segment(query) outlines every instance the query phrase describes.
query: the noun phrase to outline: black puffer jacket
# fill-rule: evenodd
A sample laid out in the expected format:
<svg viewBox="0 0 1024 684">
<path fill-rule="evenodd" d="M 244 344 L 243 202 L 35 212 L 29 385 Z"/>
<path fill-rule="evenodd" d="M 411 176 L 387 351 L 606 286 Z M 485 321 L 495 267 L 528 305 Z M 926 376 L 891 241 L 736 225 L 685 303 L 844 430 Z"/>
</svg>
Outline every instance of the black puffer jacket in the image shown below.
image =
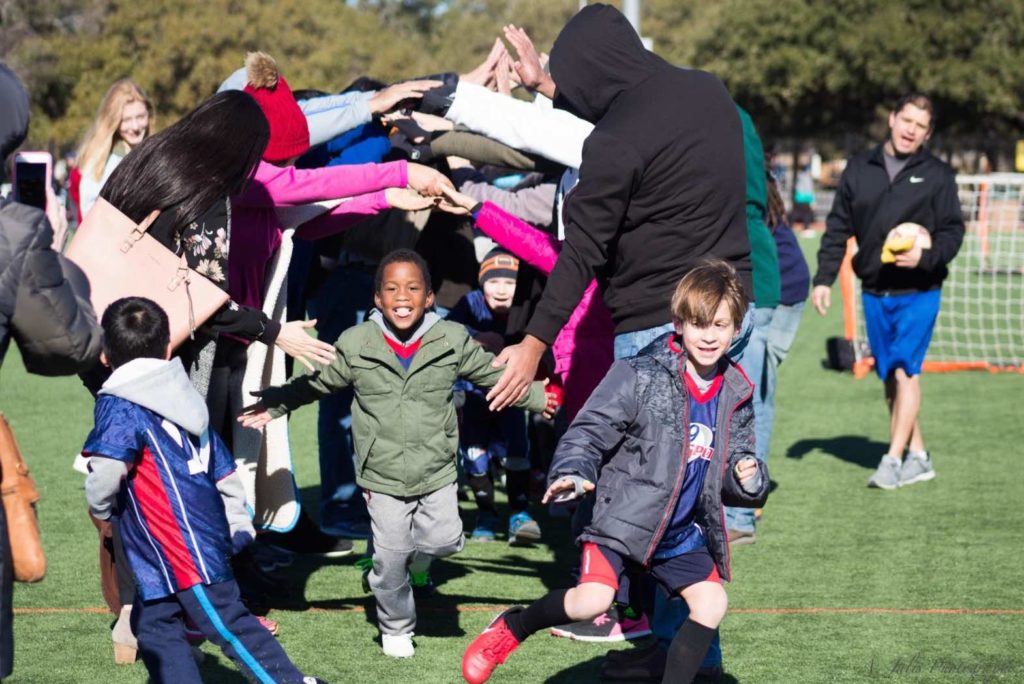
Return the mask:
<svg viewBox="0 0 1024 684">
<path fill-rule="evenodd" d="M 564 212 L 566 240 L 527 332 L 545 342 L 552 342 L 572 313 L 592 279 L 597 276 L 618 333 L 631 332 L 669 323 L 669 301 L 678 281 L 708 255 L 722 259 L 735 267 L 752 302 L 750 247 L 745 216 L 745 172 L 742 128 L 736 107 L 721 80 L 706 71 L 676 68 L 645 49 L 625 17 L 609 5 L 595 4 L 582 9 L 562 30 L 551 51 L 550 66 L 557 89 L 555 104 L 596 125 L 583 146 L 579 183 L 565 199 Z"/>
<path fill-rule="evenodd" d="M 0 362 L 5 354 L 12 338 L 18 343 L 27 371 L 41 375 L 68 375 L 87 370 L 96 364 L 101 348 L 102 334 L 88 297 L 88 280 L 75 265 L 52 250 L 53 232 L 43 212 L 36 208 L 12 202 L 0 206 Z"/>
<path fill-rule="evenodd" d="M 688 396 L 684 379 L 686 356 L 672 351 L 668 344 L 671 334 L 665 334 L 635 356 L 615 363 L 592 395 L 558 445 L 549 476 L 549 483 L 566 476 L 579 476 L 597 484 L 593 520 L 578 540 L 602 544 L 637 562 L 649 563 L 673 513 L 682 487 L 689 444 Z M 755 441 L 751 383 L 735 365 L 730 363 L 725 372 L 718 405 L 717 430 L 713 459 L 708 467 L 698 502 L 698 524 L 702 527 L 708 548 L 723 579 L 730 580 L 728 547 L 723 506 L 758 507 L 764 504 L 770 487 L 766 464 L 758 462 L 762 484 L 755 494 L 744 492 L 731 470 L 743 457 L 754 456 Z"/>
</svg>

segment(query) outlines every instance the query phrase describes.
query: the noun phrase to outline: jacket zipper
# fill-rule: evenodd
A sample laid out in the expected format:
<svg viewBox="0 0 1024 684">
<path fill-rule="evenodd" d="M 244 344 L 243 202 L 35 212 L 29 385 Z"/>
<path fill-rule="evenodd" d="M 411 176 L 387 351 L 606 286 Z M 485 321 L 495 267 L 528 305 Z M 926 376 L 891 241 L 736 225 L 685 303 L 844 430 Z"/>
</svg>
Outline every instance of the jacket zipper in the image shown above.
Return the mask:
<svg viewBox="0 0 1024 684">
<path fill-rule="evenodd" d="M 683 406 L 683 427 L 684 433 L 683 448 L 681 456 L 682 462 L 666 512 L 661 521 L 649 546 L 643 563 L 644 567 L 649 567 L 653 555 L 668 522 L 674 514 L 682 484 L 684 480 L 688 461 L 689 443 L 689 398 L 685 388 L 685 353 L 680 356 L 679 369 L 679 379 L 682 384 Z"/>
</svg>

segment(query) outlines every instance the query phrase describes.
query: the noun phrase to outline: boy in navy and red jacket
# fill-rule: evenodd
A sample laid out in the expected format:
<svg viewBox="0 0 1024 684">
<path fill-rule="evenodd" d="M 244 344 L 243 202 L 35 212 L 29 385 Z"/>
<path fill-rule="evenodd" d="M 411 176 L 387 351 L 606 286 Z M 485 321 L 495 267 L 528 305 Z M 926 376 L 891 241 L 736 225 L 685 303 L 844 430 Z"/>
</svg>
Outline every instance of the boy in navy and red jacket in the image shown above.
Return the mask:
<svg viewBox="0 0 1024 684">
<path fill-rule="evenodd" d="M 321 681 L 304 675 L 293 665 L 280 645 L 241 602 L 230 566 L 230 556 L 253 540 L 254 532 L 233 458 L 217 435 L 208 428 L 209 416 L 205 402 L 191 384 L 179 359 L 169 360 L 169 326 L 166 313 L 156 303 L 136 296 L 114 301 L 103 315 L 104 351 L 101 360 L 114 370 L 97 397 L 94 426 L 82 451 L 90 460 L 85 492 L 93 515 L 100 520 L 118 519 L 126 556 L 137 581 L 137 594 L 130 618 L 142 658 L 154 682 L 202 682 L 185 635 L 186 618 L 229 656 L 252 680 L 265 684 L 312 684 Z"/>
</svg>

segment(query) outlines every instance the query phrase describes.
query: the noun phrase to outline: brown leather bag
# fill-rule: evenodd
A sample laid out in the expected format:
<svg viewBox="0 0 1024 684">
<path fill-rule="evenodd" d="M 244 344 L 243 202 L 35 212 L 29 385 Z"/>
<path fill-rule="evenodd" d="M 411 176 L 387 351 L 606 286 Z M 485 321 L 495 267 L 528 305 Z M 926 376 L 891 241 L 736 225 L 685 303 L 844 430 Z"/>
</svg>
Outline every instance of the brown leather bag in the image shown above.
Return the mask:
<svg viewBox="0 0 1024 684">
<path fill-rule="evenodd" d="M 0 486 L 7 524 L 15 581 L 33 583 L 42 580 L 46 571 L 46 561 L 43 551 L 35 508 L 39 495 L 26 464 L 22 458 L 11 428 L 5 417 L 0 413 L 0 471 L 2 475 Z"/>
</svg>

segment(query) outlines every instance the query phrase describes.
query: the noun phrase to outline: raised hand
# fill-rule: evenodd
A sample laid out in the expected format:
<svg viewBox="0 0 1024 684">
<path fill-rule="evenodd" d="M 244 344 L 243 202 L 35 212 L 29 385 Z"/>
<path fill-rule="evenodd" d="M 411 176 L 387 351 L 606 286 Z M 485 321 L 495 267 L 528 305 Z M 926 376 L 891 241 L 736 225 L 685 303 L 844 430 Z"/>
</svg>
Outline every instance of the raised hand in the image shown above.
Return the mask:
<svg viewBox="0 0 1024 684">
<path fill-rule="evenodd" d="M 493 72 L 501 55 L 508 53 L 500 38 L 496 38 L 490 52 L 483 62 L 471 71 L 466 74 L 459 75 L 460 80 L 486 87 L 493 76 Z"/>
<path fill-rule="evenodd" d="M 554 98 L 556 85 L 549 75 L 544 71 L 540 57 L 526 31 L 513 25 L 507 25 L 503 30 L 505 36 L 516 52 L 517 58 L 512 64 L 521 84 L 529 89 L 539 92 L 550 99 Z"/>
</svg>

